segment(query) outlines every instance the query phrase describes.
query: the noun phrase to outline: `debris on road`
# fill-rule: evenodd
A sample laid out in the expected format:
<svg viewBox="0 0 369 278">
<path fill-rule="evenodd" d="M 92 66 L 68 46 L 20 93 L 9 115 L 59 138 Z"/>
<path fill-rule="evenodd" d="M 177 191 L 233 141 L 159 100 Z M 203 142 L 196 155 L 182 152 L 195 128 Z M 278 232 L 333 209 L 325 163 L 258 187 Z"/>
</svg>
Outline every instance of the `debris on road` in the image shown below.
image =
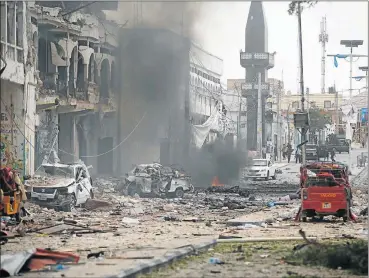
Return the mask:
<svg viewBox="0 0 369 278">
<path fill-rule="evenodd" d="M 1 277 L 5 277 L 14 276 L 24 272 L 33 271 L 48 270 L 52 269 L 49 267 L 55 265 L 60 266 L 56 269 L 63 269 L 59 264 L 72 263 L 77 264 L 79 260 L 79 256 L 69 253 L 53 251 L 42 249 L 36 248 L 11 255 L 9 254 L 2 254 L 1 259 Z"/>
</svg>

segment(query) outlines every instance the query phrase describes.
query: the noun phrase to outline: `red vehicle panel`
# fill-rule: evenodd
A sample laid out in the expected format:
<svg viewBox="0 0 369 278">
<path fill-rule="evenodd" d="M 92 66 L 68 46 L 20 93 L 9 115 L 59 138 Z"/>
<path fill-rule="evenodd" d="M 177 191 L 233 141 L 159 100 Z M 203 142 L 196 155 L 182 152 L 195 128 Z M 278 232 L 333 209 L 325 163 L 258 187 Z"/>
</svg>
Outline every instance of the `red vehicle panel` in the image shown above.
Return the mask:
<svg viewBox="0 0 369 278">
<path fill-rule="evenodd" d="M 331 163 L 313 163 L 300 168 L 301 177 L 300 175 L 301 195 L 301 207 L 297 216 L 296 215 L 296 220 L 306 221 L 307 217 L 313 217 L 317 216 L 321 218 L 327 215 L 333 215 L 338 217 L 342 217 L 345 221 L 351 218 L 350 209 L 351 199 L 352 199 L 350 186 L 348 182 L 348 177 L 344 168 L 339 165 Z"/>
</svg>

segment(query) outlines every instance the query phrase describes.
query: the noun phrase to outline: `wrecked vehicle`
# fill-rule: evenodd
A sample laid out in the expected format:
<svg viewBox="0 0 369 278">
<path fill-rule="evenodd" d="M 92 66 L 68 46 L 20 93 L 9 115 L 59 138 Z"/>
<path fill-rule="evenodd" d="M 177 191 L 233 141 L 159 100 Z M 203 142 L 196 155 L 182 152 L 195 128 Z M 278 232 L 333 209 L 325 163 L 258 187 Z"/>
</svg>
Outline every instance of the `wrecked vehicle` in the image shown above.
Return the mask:
<svg viewBox="0 0 369 278">
<path fill-rule="evenodd" d="M 79 206 L 85 204 L 87 200 L 94 197 L 92 186 L 92 180 L 88 170 L 92 166 L 88 167 L 83 163 L 65 164 L 56 163 L 54 164 L 43 164 L 33 177 L 25 181 L 25 186 L 27 191 L 30 192 L 30 201 L 44 207 L 53 208 L 57 210 L 70 211 L 76 206 Z"/>
<path fill-rule="evenodd" d="M 133 170 L 126 174 L 126 190 L 128 195 L 133 196 L 137 194 L 140 196 L 151 195 L 171 197 L 182 198 L 185 192 L 193 192 L 194 188 L 191 182 L 191 178 L 187 175 L 170 167 L 165 167 L 158 163 L 152 164 L 142 164 L 135 166 Z"/>
</svg>

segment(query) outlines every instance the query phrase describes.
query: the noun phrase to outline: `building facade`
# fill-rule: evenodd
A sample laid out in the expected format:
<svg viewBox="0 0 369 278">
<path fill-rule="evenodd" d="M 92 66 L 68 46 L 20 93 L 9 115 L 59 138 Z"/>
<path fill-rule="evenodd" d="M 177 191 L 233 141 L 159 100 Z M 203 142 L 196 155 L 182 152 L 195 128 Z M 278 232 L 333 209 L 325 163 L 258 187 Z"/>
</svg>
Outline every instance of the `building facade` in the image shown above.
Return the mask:
<svg viewBox="0 0 369 278">
<path fill-rule="evenodd" d="M 36 126 L 36 167 L 55 157 L 65 163 L 75 162 L 81 159 L 86 163 L 93 166 L 92 174 L 112 174 L 115 170 L 116 158 L 111 150 L 117 143 L 115 108 L 114 98 L 118 88 L 117 83 L 115 57 L 113 53 L 117 45 L 114 35 L 116 25 L 104 19 L 103 14 L 94 15 L 91 11 L 81 9 L 63 16 L 66 8 L 60 3 L 43 1 L 30 4 L 29 10 L 34 27 L 32 32 L 34 53 L 37 57 L 36 65 L 38 84 L 38 93 L 36 99 L 36 107 L 38 115 L 38 120 Z M 67 2 L 72 6 L 74 2 Z"/>
<path fill-rule="evenodd" d="M 1 15 L 1 37 L 0 41 L 1 49 L 1 56 L 5 61 L 7 66 L 1 76 L 1 167 L 7 166 L 17 170 L 22 174 L 33 174 L 35 150 L 35 126 L 37 121 L 35 107 L 36 91 L 35 64 L 36 58 L 33 51 L 33 44 L 32 31 L 34 27 L 30 14 L 28 13 L 29 3 L 22 1 L 0 1 Z"/>
</svg>

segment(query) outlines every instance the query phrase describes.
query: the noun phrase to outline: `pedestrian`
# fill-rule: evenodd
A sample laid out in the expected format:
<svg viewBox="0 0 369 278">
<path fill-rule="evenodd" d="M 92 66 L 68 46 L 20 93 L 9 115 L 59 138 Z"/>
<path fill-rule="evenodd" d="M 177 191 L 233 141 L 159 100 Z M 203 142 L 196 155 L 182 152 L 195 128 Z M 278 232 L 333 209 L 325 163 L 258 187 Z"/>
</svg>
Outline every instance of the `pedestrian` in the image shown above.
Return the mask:
<svg viewBox="0 0 369 278">
<path fill-rule="evenodd" d="M 300 147 L 297 147 L 295 153 L 296 165 L 299 161 L 300 164 L 301 160 L 301 151 Z"/>
<path fill-rule="evenodd" d="M 262 148 L 262 158 L 265 159 L 266 159 L 266 148 L 264 145 Z"/>
<path fill-rule="evenodd" d="M 287 156 L 287 148 L 286 144 L 283 144 L 282 150 L 282 154 L 283 160 L 285 160 Z"/>
<path fill-rule="evenodd" d="M 328 161 L 329 159 L 329 150 L 327 149 L 325 149 L 325 160 Z"/>
<path fill-rule="evenodd" d="M 290 163 L 291 156 L 292 152 L 292 147 L 289 143 L 287 146 L 287 155 L 288 163 Z"/>
<path fill-rule="evenodd" d="M 331 158 L 332 162 L 336 162 L 335 159 L 335 157 L 336 151 L 334 147 L 331 152 Z"/>
</svg>

